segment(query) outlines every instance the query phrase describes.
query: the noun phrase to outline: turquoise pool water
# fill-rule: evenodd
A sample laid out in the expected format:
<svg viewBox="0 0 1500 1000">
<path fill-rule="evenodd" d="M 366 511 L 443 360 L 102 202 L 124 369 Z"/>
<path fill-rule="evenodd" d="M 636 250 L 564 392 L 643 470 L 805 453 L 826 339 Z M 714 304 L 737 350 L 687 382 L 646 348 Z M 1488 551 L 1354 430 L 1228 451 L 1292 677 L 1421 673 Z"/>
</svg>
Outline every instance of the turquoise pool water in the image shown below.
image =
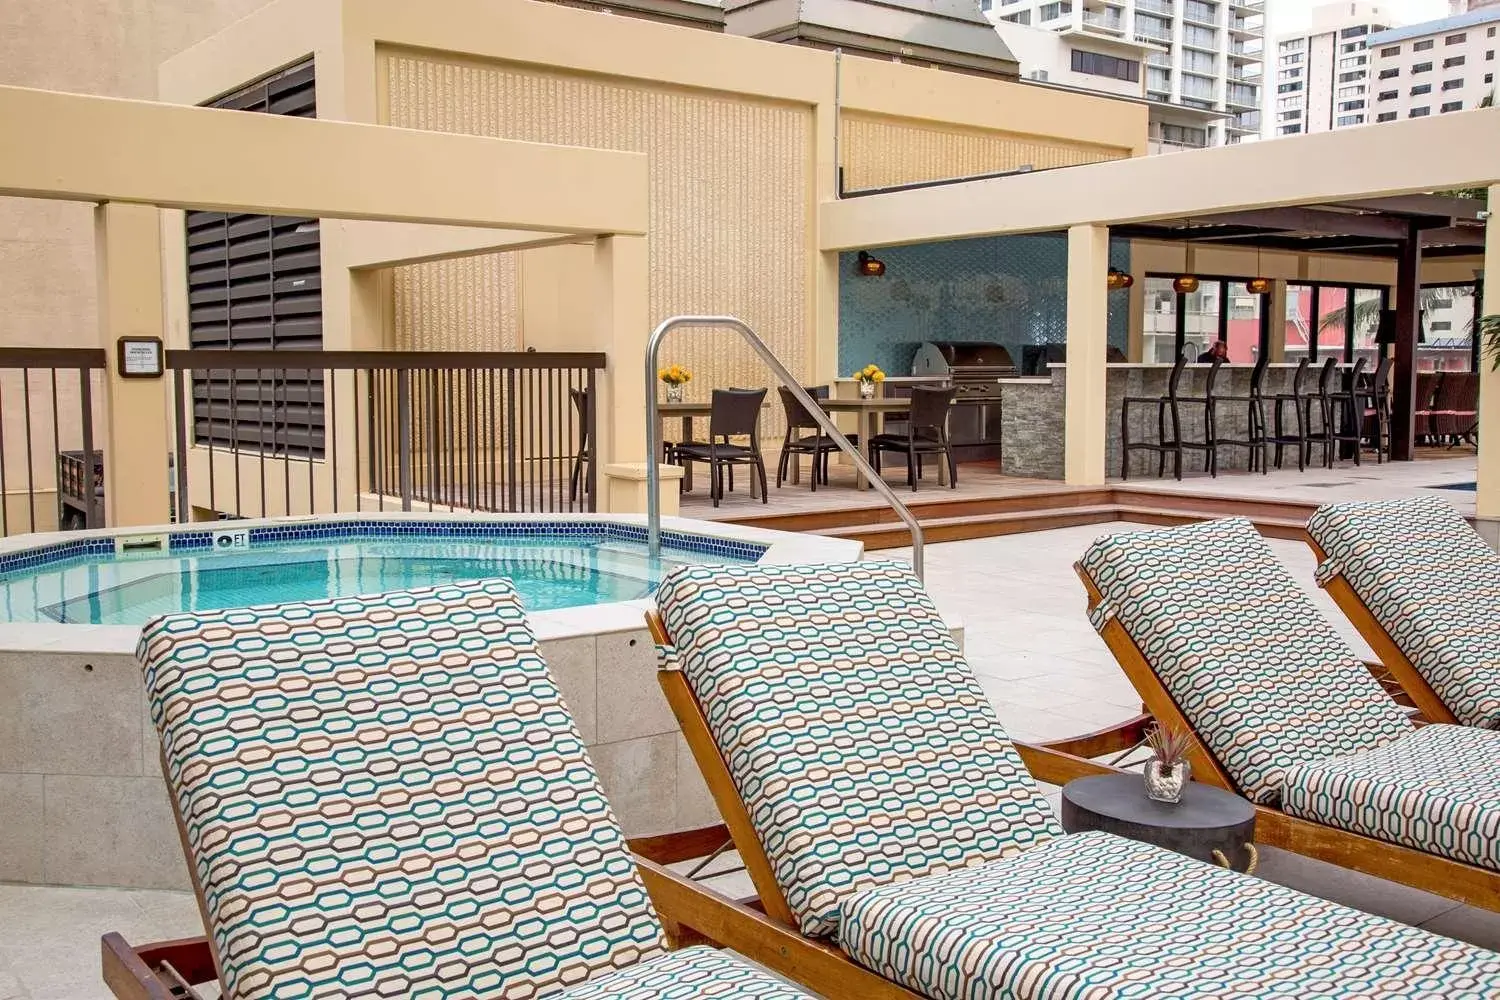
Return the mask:
<svg viewBox="0 0 1500 1000">
<path fill-rule="evenodd" d="M 569 535 L 475 538 L 423 534 L 412 537 L 312 538 L 251 543 L 240 551 L 218 551 L 205 546 L 182 550 L 174 539 L 170 550 L 139 554 L 76 554 L 0 573 L 0 618 L 8 621 L 139 625 L 160 614 L 374 593 L 484 578 L 507 577 L 514 582 L 528 611 L 541 611 L 644 598 L 653 593 L 665 570 L 677 564 L 742 562 L 755 556 L 737 547 L 664 548 L 659 559 L 650 558 L 644 543 L 603 532 Z"/>
</svg>

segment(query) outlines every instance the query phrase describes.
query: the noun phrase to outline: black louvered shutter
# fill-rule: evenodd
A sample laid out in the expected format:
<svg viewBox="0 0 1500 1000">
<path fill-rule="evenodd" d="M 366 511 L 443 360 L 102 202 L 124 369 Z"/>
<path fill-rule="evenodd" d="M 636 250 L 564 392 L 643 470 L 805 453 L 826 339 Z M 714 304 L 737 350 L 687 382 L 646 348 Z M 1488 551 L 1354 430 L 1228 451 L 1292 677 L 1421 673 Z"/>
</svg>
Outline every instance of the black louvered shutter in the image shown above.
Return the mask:
<svg viewBox="0 0 1500 1000">
<path fill-rule="evenodd" d="M 188 211 L 186 224 L 190 346 L 200 350 L 321 350 L 322 344 L 320 241 L 318 219 Z M 322 456 L 324 424 L 322 372 L 263 372 L 199 374 L 193 381 L 195 437 L 201 443 L 301 456 Z M 210 107 L 316 118 L 314 63 L 310 60 L 260 80 L 211 103 Z"/>
</svg>

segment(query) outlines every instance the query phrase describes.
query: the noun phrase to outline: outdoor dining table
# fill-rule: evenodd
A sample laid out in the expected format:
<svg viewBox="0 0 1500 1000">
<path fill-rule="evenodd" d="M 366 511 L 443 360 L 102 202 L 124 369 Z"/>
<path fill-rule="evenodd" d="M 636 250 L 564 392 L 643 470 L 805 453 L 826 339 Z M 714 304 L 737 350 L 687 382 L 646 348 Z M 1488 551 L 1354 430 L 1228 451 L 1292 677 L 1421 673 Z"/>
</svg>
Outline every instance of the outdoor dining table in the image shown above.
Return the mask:
<svg viewBox="0 0 1500 1000">
<path fill-rule="evenodd" d="M 830 398 L 817 401 L 826 412 L 833 413 L 848 412 L 856 414 L 858 440 L 860 447 L 867 449 L 876 427 L 876 418 L 890 413 L 910 411 L 910 398 L 877 398 Z M 946 486 L 947 472 L 944 462 L 938 461 L 938 483 Z M 871 488 L 870 484 L 862 474 L 856 474 L 856 489 L 863 491 Z"/>
<path fill-rule="evenodd" d="M 712 411 L 711 401 L 704 401 L 659 402 L 657 406 L 657 439 L 665 442 L 664 424 L 667 417 L 679 417 L 681 421 L 681 442 L 693 441 L 693 418 L 708 418 Z M 693 488 L 692 462 L 687 462 L 684 467 L 683 490 L 690 492 Z M 751 497 L 756 496 L 757 485 L 755 475 L 750 475 Z M 763 410 L 769 408 L 769 401 L 762 405 Z"/>
</svg>

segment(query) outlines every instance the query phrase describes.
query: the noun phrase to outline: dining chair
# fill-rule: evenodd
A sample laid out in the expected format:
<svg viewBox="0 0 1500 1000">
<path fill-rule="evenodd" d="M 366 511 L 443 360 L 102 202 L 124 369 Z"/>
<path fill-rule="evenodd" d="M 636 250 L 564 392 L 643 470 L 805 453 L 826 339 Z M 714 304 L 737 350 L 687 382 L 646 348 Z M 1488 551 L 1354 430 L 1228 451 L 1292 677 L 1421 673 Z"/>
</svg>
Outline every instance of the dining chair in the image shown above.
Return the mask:
<svg viewBox="0 0 1500 1000">
<path fill-rule="evenodd" d="M 823 432 L 815 417 L 786 386 L 780 386 L 778 390 L 787 425 L 778 465 L 778 489 L 782 487 L 790 464 L 800 460 L 800 455 L 811 455 L 813 459 L 810 480 L 811 490 L 815 492 L 820 480 L 826 486 L 829 480 L 828 457 L 839 449 L 833 438 Z M 827 387 L 803 387 L 815 399 L 827 396 Z M 857 436 L 850 435 L 851 442 L 857 442 Z M 798 433 L 811 430 L 811 434 Z"/>
<path fill-rule="evenodd" d="M 725 492 L 725 476 L 736 464 L 749 467 L 751 474 L 759 476 L 762 503 L 767 503 L 767 477 L 760 447 L 758 430 L 760 411 L 768 390 L 762 389 L 716 389 L 712 391 L 708 441 L 677 444 L 673 458 L 678 465 L 693 461 L 704 461 L 709 465 L 710 491 L 714 507 L 718 507 Z M 734 444 L 732 438 L 749 438 L 746 445 Z"/>
<path fill-rule="evenodd" d="M 1363 413 L 1359 403 L 1361 396 L 1361 385 L 1367 360 L 1362 357 L 1356 360 L 1352 368 L 1343 375 L 1341 386 L 1329 393 L 1329 411 L 1333 421 L 1331 439 L 1336 448 L 1335 457 L 1339 457 L 1343 450 L 1339 445 L 1352 444 L 1352 458 L 1356 466 L 1361 465 L 1361 446 L 1363 439 Z"/>
<path fill-rule="evenodd" d="M 1308 453 L 1306 420 L 1307 416 L 1307 397 L 1304 390 L 1305 378 L 1310 362 L 1308 357 L 1302 356 L 1292 378 L 1290 391 L 1277 392 L 1271 397 L 1272 407 L 1272 433 L 1266 440 L 1268 444 L 1274 446 L 1274 460 L 1278 469 L 1282 468 L 1285 446 L 1295 446 L 1299 471 L 1305 470 Z M 1295 433 L 1286 427 L 1283 417 L 1285 405 L 1290 405 L 1295 419 Z"/>
<path fill-rule="evenodd" d="M 1389 355 L 1380 357 L 1374 375 L 1362 397 L 1364 418 L 1373 424 L 1372 434 L 1378 464 L 1382 463 L 1389 452 L 1389 430 L 1391 422 L 1390 374 L 1394 360 Z"/>
<path fill-rule="evenodd" d="M 1338 359 L 1330 356 L 1324 363 L 1319 375 L 1316 393 L 1304 398 L 1305 418 L 1303 425 L 1305 440 L 1303 446 L 1307 465 L 1311 465 L 1312 450 L 1315 446 L 1322 449 L 1322 465 L 1326 468 L 1332 468 L 1334 463 L 1334 436 L 1335 430 L 1333 413 L 1334 381 L 1337 376 Z M 1319 416 L 1316 422 L 1312 419 L 1315 413 Z"/>
<path fill-rule="evenodd" d="M 1248 453 L 1247 470 L 1253 472 L 1259 467 L 1263 474 L 1267 473 L 1267 421 L 1263 389 L 1265 376 L 1269 363 L 1269 353 L 1262 353 L 1250 373 L 1247 395 L 1226 394 L 1214 397 L 1214 442 L 1217 447 L 1245 447 Z M 1237 404 L 1245 404 L 1245 437 L 1225 436 L 1222 432 L 1225 422 L 1220 421 L 1221 411 L 1227 411 Z"/>
<path fill-rule="evenodd" d="M 881 471 L 880 455 L 886 451 L 905 453 L 907 461 L 908 484 L 913 491 L 917 490 L 919 457 L 926 454 L 940 455 L 947 463 L 950 489 L 957 486 L 956 462 L 947 431 L 947 420 L 956 389 L 951 386 L 943 388 L 912 386 L 911 405 L 904 434 L 884 433 L 872 436 L 868 444 L 870 462 L 877 474 Z"/>
</svg>

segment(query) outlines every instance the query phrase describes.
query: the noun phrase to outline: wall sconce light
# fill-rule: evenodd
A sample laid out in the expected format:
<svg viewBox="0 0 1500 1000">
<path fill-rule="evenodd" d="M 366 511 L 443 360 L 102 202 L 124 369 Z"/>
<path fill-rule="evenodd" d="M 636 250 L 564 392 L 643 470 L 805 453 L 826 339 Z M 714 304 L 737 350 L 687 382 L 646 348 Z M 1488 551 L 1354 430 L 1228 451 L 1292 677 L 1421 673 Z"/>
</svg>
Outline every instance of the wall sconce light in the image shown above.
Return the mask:
<svg viewBox="0 0 1500 1000">
<path fill-rule="evenodd" d="M 879 277 L 884 275 L 886 271 L 886 266 L 884 262 L 871 256 L 866 251 L 858 251 L 855 272 L 857 276 L 872 277 Z"/>
<path fill-rule="evenodd" d="M 1107 286 L 1109 290 L 1129 289 L 1134 283 L 1134 276 L 1111 266 L 1107 276 Z"/>
<path fill-rule="evenodd" d="M 1253 294 L 1261 295 L 1269 293 L 1272 288 L 1272 280 L 1261 276 L 1247 280 L 1246 287 L 1249 292 Z"/>
<path fill-rule="evenodd" d="M 1200 282 L 1196 275 L 1184 274 L 1175 278 L 1173 282 L 1173 287 L 1174 291 L 1180 294 L 1190 294 L 1194 292 L 1199 288 Z"/>
</svg>

